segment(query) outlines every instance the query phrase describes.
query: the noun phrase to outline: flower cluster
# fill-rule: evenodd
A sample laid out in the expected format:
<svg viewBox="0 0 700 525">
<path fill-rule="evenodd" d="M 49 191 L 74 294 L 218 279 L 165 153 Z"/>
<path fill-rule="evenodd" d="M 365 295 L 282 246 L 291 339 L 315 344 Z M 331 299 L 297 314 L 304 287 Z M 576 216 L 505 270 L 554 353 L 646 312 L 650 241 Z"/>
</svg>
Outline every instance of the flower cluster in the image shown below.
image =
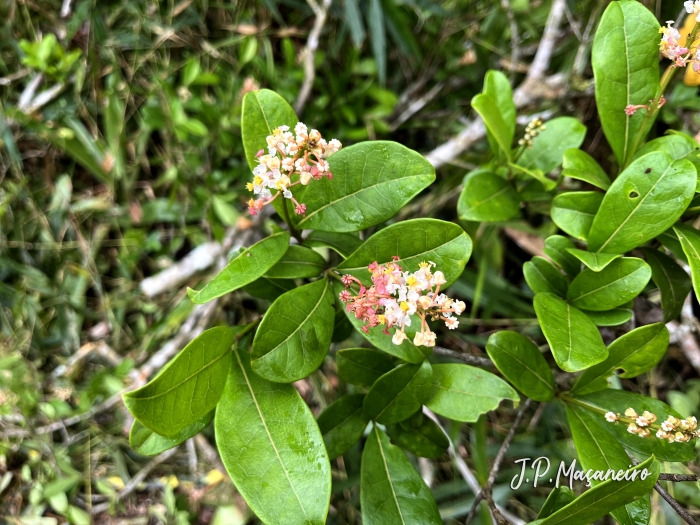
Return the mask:
<svg viewBox="0 0 700 525">
<path fill-rule="evenodd" d="M 518 141 L 519 146 L 524 146 L 528 148 L 532 147 L 534 139 L 538 136 L 540 132 L 546 130 L 546 126 L 540 118 L 535 118 L 528 124 L 526 128 L 524 137 Z"/>
<path fill-rule="evenodd" d="M 670 442 L 687 442 L 693 438 L 700 437 L 700 431 L 695 417 L 690 417 L 686 419 L 678 419 L 670 415 L 659 425 L 654 425 L 657 421 L 657 416 L 651 412 L 645 411 L 640 415 L 631 407 L 624 412 L 624 417 L 609 411 L 605 415 L 605 419 L 609 422 L 617 423 L 619 421 L 626 423 L 628 432 L 635 434 L 643 438 L 647 437 L 651 435 L 652 430 L 656 430 L 656 437 L 660 439 L 665 439 Z"/>
<path fill-rule="evenodd" d="M 346 288 L 340 294 L 340 298 L 346 305 L 347 311 L 351 312 L 365 323 L 362 329 L 366 334 L 373 326 L 384 326 L 383 332 L 390 336 L 388 329 L 396 327 L 391 341 L 398 346 L 407 338 L 404 328 L 411 325 L 411 316 L 416 315 L 421 319 L 420 331 L 416 333 L 413 341 L 414 345 L 431 347 L 435 345 L 436 334 L 430 330 L 427 319 L 444 321 L 447 327 L 452 330 L 458 327 L 459 321 L 451 315 L 460 315 L 465 309 L 464 302 L 452 299 L 440 292 L 440 287 L 446 283 L 444 274 L 440 271 L 431 271 L 436 265 L 432 262 L 421 262 L 418 271 L 411 273 L 403 270 L 398 263 L 399 257 L 393 257 L 392 262 L 379 265 L 376 261 L 368 266 L 373 284 L 368 289 L 355 276 L 345 275 L 341 279 Z M 354 284 L 359 286 L 358 295 L 353 295 L 348 288 Z"/>
<path fill-rule="evenodd" d="M 299 184 L 308 185 L 312 179 L 320 180 L 324 175 L 331 179 L 332 175 L 326 158 L 341 149 L 342 145 L 336 138 L 327 142 L 316 129 L 309 131 L 306 125 L 299 122 L 291 133 L 289 126 L 281 126 L 273 131 L 272 135 L 267 136 L 268 153 L 261 149 L 257 154 L 259 163 L 253 171 L 254 181 L 247 184 L 248 191 L 253 191 L 257 198 L 250 199 L 248 203 L 250 214 L 255 215 L 267 204 L 271 203 L 281 194 L 294 203 L 296 214 L 305 215 L 306 205 L 298 202 L 293 196 L 291 188 Z M 273 196 L 272 190 L 277 190 Z"/>
</svg>

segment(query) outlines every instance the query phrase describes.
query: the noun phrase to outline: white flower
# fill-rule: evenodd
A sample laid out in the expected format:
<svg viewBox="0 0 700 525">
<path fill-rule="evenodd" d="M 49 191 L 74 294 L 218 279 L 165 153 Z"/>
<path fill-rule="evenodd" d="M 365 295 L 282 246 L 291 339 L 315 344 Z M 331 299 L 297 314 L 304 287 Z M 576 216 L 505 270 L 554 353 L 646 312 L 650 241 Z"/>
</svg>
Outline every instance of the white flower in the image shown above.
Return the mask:
<svg viewBox="0 0 700 525">
<path fill-rule="evenodd" d="M 605 415 L 605 419 L 609 422 L 614 422 L 618 421 L 618 417 L 615 413 L 611 412 L 607 412 Z"/>
<path fill-rule="evenodd" d="M 392 338 L 392 340 L 393 344 L 398 345 L 402 344 L 402 343 L 407 337 L 405 333 L 401 330 L 397 329 Z"/>
<path fill-rule="evenodd" d="M 437 271 L 433 274 L 432 283 L 433 286 L 442 285 L 446 284 L 447 282 L 444 275 L 442 271 Z"/>
<path fill-rule="evenodd" d="M 466 306 L 464 302 L 458 300 L 454 302 L 453 308 L 456 315 L 461 315 L 464 310 L 465 310 Z"/>
<path fill-rule="evenodd" d="M 453 330 L 457 328 L 459 324 L 459 321 L 453 318 L 449 317 L 445 319 L 445 323 L 448 329 Z"/>
<path fill-rule="evenodd" d="M 300 175 L 300 180 L 302 185 L 308 185 L 312 179 L 312 176 L 310 172 L 301 172 Z"/>
</svg>

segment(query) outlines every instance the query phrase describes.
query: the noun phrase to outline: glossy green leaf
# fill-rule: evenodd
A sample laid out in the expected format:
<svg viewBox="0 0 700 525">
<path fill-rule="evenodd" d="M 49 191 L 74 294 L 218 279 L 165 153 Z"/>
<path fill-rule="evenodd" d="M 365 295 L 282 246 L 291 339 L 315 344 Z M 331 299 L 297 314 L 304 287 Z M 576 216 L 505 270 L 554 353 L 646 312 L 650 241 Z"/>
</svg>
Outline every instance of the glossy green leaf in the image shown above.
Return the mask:
<svg viewBox="0 0 700 525">
<path fill-rule="evenodd" d="M 493 99 L 500 114 L 507 134 L 505 138 L 505 144 L 511 145 L 513 141 L 515 130 L 516 107 L 513 101 L 513 92 L 509 80 L 502 72 L 495 70 L 488 70 L 484 79 L 483 93 Z M 498 143 L 491 132 L 487 129 L 487 136 L 493 152 L 497 154 L 499 150 Z"/>
<path fill-rule="evenodd" d="M 401 449 L 391 444 L 389 438 L 375 424 L 368 438 L 362 455 L 360 488 L 362 519 L 363 525 L 405 525 L 410 524 L 433 525 L 442 525 L 442 521 L 432 493 L 412 464 Z"/>
<path fill-rule="evenodd" d="M 187 292 L 193 303 L 202 304 L 249 284 L 261 277 L 278 261 L 283 257 L 288 248 L 290 236 L 287 231 L 279 231 L 243 250 L 235 257 L 231 259 L 225 268 L 200 290 L 196 291 L 188 288 Z"/>
<path fill-rule="evenodd" d="M 670 443 L 666 440 L 656 438 L 652 435 L 647 439 L 628 432 L 625 423 L 608 423 L 600 413 L 600 420 L 605 423 L 604 427 L 627 449 L 635 451 L 647 456 L 653 454 L 661 461 L 691 461 L 696 457 L 693 442 L 683 443 Z M 644 411 L 648 411 L 656 415 L 659 421 L 664 421 L 669 414 L 680 419 L 683 417 L 662 401 L 623 390 L 607 389 L 584 395 L 576 395 L 577 398 L 597 406 L 600 410 L 623 414 L 627 408 L 631 407 L 640 414 Z"/>
<path fill-rule="evenodd" d="M 594 272 L 599 272 L 606 268 L 610 263 L 621 256 L 620 254 L 594 253 L 578 249 L 568 249 L 567 251 L 578 259 L 588 268 Z"/>
<path fill-rule="evenodd" d="M 268 147 L 266 137 L 272 134 L 273 130 L 283 125 L 293 128 L 299 120 L 290 105 L 278 94 L 270 90 L 263 89 L 258 91 L 252 91 L 246 94 L 243 101 L 241 126 L 242 138 L 246 157 L 251 171 L 258 163 L 256 157 L 257 152 L 262 149 L 266 151 Z"/>
<path fill-rule="evenodd" d="M 241 288 L 246 292 L 254 297 L 273 301 L 283 294 L 297 287 L 295 281 L 290 279 L 271 279 L 264 276 Z"/>
<path fill-rule="evenodd" d="M 584 394 L 603 389 L 608 387 L 607 379 L 618 369 L 624 369 L 624 373 L 619 375 L 624 378 L 635 377 L 651 369 L 661 360 L 669 344 L 669 332 L 663 323 L 656 323 L 637 328 L 616 339 L 608 348 L 609 355 L 606 360 L 586 370 L 579 377 L 571 391 L 578 394 Z"/>
<path fill-rule="evenodd" d="M 202 418 L 216 406 L 223 392 L 231 358 L 231 349 L 236 331 L 226 327 L 216 327 L 205 331 L 193 340 L 173 359 L 163 369 L 153 380 L 139 389 L 124 394 L 123 399 L 131 414 L 145 426 L 163 437 L 176 437 L 181 430 Z"/>
<path fill-rule="evenodd" d="M 686 255 L 691 272 L 692 285 L 695 291 L 696 297 L 700 297 L 700 233 L 695 229 L 689 226 L 682 224 L 678 224 L 674 226 L 674 230 L 680 241 L 683 251 Z"/>
<path fill-rule="evenodd" d="M 429 361 L 425 361 L 421 364 L 403 364 L 379 378 L 368 391 L 364 401 L 364 413 L 367 418 L 383 424 L 395 423 L 409 417 L 420 408 L 429 392 L 429 385 L 432 375 L 432 369 Z"/>
<path fill-rule="evenodd" d="M 563 165 L 562 176 L 568 177 L 586 182 L 601 189 L 606 190 L 610 187 L 611 182 L 608 176 L 596 160 L 587 153 L 579 149 L 574 148 L 564 151 L 562 167 Z"/>
<path fill-rule="evenodd" d="M 651 140 L 638 149 L 634 157 L 636 159 L 648 153 L 655 151 L 663 151 L 669 154 L 675 160 L 686 159 L 693 163 L 697 171 L 700 167 L 700 158 L 697 157 L 700 152 L 700 146 L 694 138 L 684 133 L 674 131 L 667 135 Z M 698 191 L 698 187 L 696 187 L 696 192 Z"/>
<path fill-rule="evenodd" d="M 256 375 L 251 368 L 246 351 L 235 349 L 224 394 L 216 410 L 215 423 L 216 441 L 223 462 L 236 487 L 255 514 L 267 525 L 321 525 L 326 523 L 331 491 L 331 468 L 321 433 L 309 408 L 292 385 L 270 382 Z"/>
<path fill-rule="evenodd" d="M 618 481 L 611 479 L 587 491 L 568 505 L 557 511 L 548 517 L 531 523 L 530 525 L 589 525 L 615 509 L 641 498 L 649 493 L 657 481 L 660 471 L 660 467 L 654 456 L 650 458 L 631 469 L 640 473 L 633 482 L 624 480 Z M 641 480 L 641 474 L 646 469 L 647 473 L 646 480 Z"/>
<path fill-rule="evenodd" d="M 364 416 L 363 407 L 364 394 L 350 394 L 342 397 L 327 407 L 318 417 L 317 421 L 330 459 L 334 459 L 344 453 L 360 440 L 369 420 Z"/>
<path fill-rule="evenodd" d="M 574 278 L 581 270 L 581 262 L 573 255 L 568 250 L 576 248 L 571 240 L 560 235 L 553 235 L 545 239 L 544 253 L 564 270 L 567 275 Z"/>
<path fill-rule="evenodd" d="M 538 519 L 542 519 L 547 517 L 569 504 L 576 498 L 575 493 L 569 488 L 563 485 L 552 489 L 545 502 L 541 508 L 537 516 Z"/>
<path fill-rule="evenodd" d="M 328 247 L 333 249 L 343 257 L 346 257 L 358 249 L 363 242 L 356 233 L 344 232 L 329 232 L 314 230 L 308 236 L 305 240 L 305 244 L 310 247 Z"/>
<path fill-rule="evenodd" d="M 552 197 L 547 193 L 557 187 L 558 181 L 548 177 L 545 172 L 540 169 L 532 167 L 528 168 L 515 163 L 509 163 L 508 166 L 516 175 L 520 175 L 519 179 L 525 179 L 528 183 L 527 178 L 529 177 L 540 183 L 540 188 L 544 195 L 542 198 L 547 197 Z"/>
<path fill-rule="evenodd" d="M 374 347 L 380 350 L 410 363 L 419 364 L 433 351 L 428 347 L 417 347 L 412 343 L 415 327 L 408 327 L 404 330 L 408 336 L 400 345 L 395 345 L 392 341 L 392 337 L 383 332 L 383 327 L 378 326 L 370 328 L 366 332 L 362 330 L 363 322 L 355 317 L 355 315 L 342 308 L 347 318 L 359 333 Z M 334 291 L 336 298 L 343 289 L 342 283 L 336 282 L 334 285 Z"/>
<path fill-rule="evenodd" d="M 632 317 L 633 313 L 631 309 L 619 308 L 605 311 L 594 311 L 582 310 L 593 322 L 595 325 L 600 327 L 605 326 L 619 326 L 629 321 Z"/>
<path fill-rule="evenodd" d="M 687 160 L 673 161 L 669 155 L 663 152 L 653 152 L 635 161 L 617 177 L 607 192 L 595 217 L 588 238 L 588 249 L 593 252 L 624 253 L 656 237 L 675 223 L 685 210 L 693 197 L 697 178 L 694 166 Z"/>
<path fill-rule="evenodd" d="M 487 94 L 481 93 L 472 98 L 472 107 L 482 118 L 488 131 L 491 135 L 507 160 L 511 161 L 511 149 L 513 134 L 501 115 L 496 100 Z"/>
<path fill-rule="evenodd" d="M 557 392 L 552 372 L 538 347 L 528 339 L 519 333 L 504 330 L 493 333 L 489 338 L 486 346 L 486 350 L 489 356 L 503 376 L 519 391 L 525 396 L 534 400 L 542 402 L 551 400 Z"/>
<path fill-rule="evenodd" d="M 326 265 L 325 259 L 319 254 L 312 249 L 296 245 L 290 245 L 285 253 L 279 261 L 266 272 L 265 277 L 276 279 L 284 279 L 309 278 L 318 276 L 324 269 Z"/>
<path fill-rule="evenodd" d="M 134 420 L 130 431 L 129 438 L 130 446 L 137 452 L 142 455 L 149 456 L 155 456 L 180 444 L 197 434 L 207 426 L 214 417 L 214 411 L 212 411 L 193 423 L 182 429 L 176 436 L 169 438 L 159 435 L 141 424 L 138 420 Z"/>
<path fill-rule="evenodd" d="M 439 364 L 433 366 L 433 374 L 432 379 L 433 387 L 429 397 L 424 404 L 436 413 L 453 420 L 464 422 L 475 422 L 480 415 L 495 409 L 499 406 L 500 402 L 506 399 L 513 401 L 516 406 L 519 402 L 519 397 L 516 391 L 507 383 L 497 376 L 481 369 L 464 364 Z"/>
<path fill-rule="evenodd" d="M 607 356 L 607 351 L 600 334 L 593 322 L 581 311 L 553 294 L 537 294 L 534 300 L 535 311 L 544 335 L 548 342 L 555 360 L 561 369 L 568 372 L 575 372 L 587 368 L 604 360 Z"/>
<path fill-rule="evenodd" d="M 299 229 L 314 229 L 336 232 L 351 232 L 374 226 L 391 218 L 407 203 L 435 180 L 435 171 L 432 165 L 421 155 L 395 142 L 383 141 L 371 141 L 344 148 L 328 159 L 333 176 L 332 181 L 325 178 L 302 188 L 295 197 L 307 206 L 306 215 L 297 222 Z"/>
<path fill-rule="evenodd" d="M 336 361 L 338 376 L 347 383 L 367 387 L 371 387 L 377 379 L 392 369 L 394 365 L 390 356 L 383 352 L 372 349 L 362 348 L 351 348 L 338 351 L 336 355 Z"/>
<path fill-rule="evenodd" d="M 664 312 L 664 320 L 669 321 L 676 318 L 680 315 L 685 299 L 692 288 L 692 283 L 690 278 L 686 272 L 672 258 L 657 250 L 649 249 L 644 250 L 646 260 L 652 271 L 652 279 L 660 291 L 661 297 L 661 305 Z"/>
<path fill-rule="evenodd" d="M 640 3 L 628 1 L 614 1 L 608 5 L 598 26 L 592 48 L 592 63 L 595 80 L 595 98 L 603 130 L 620 165 L 625 166 L 635 153 L 633 144 L 640 131 L 644 137 L 651 123 L 646 121 L 646 113 L 643 109 L 630 116 L 626 115 L 624 110 L 629 105 L 644 105 L 654 98 L 659 85 L 658 36 L 659 25 L 653 13 Z M 646 123 L 646 129 L 641 129 Z"/>
<path fill-rule="evenodd" d="M 558 194 L 552 201 L 551 216 L 553 222 L 562 230 L 573 237 L 584 240 L 588 237 L 591 226 L 605 194 L 598 192 L 578 191 Z"/>
<path fill-rule="evenodd" d="M 515 190 L 505 178 L 487 171 L 478 170 L 469 174 L 466 178 L 463 189 L 459 196 L 457 212 L 461 220 L 490 222 L 503 221 L 513 218 L 519 213 L 520 205 L 520 198 Z"/>
<path fill-rule="evenodd" d="M 566 296 L 568 285 L 565 278 L 559 270 L 553 264 L 543 257 L 536 256 L 523 265 L 523 274 L 528 285 L 535 294 L 540 293 L 552 293 L 564 297 Z"/>
<path fill-rule="evenodd" d="M 313 283 L 296 288 L 280 296 L 267 311 L 256 333 L 251 350 L 251 365 L 257 374 L 271 381 L 282 382 L 293 382 L 305 377 L 318 368 L 323 361 L 330 345 L 334 325 L 335 313 L 333 288 L 328 279 L 322 279 Z"/>
<path fill-rule="evenodd" d="M 547 174 L 562 164 L 563 156 L 566 151 L 572 148 L 578 148 L 582 143 L 586 134 L 586 127 L 577 119 L 570 117 L 558 117 L 545 122 L 545 128 L 533 141 L 532 147 L 525 149 L 518 160 L 518 164 L 527 169 L 538 169 Z"/>
<path fill-rule="evenodd" d="M 630 257 L 623 257 L 613 261 L 602 270 L 597 272 L 586 268 L 570 284 L 567 295 L 567 299 L 574 307 L 591 311 L 604 311 L 613 309 L 633 299 L 645 288 L 651 277 L 651 267 L 641 259 Z"/>
<path fill-rule="evenodd" d="M 616 472 L 627 470 L 630 464 L 630 459 L 625 450 L 602 426 L 608 423 L 583 408 L 576 406 L 566 405 L 566 411 L 568 420 L 577 454 L 582 467 L 586 470 L 601 471 L 606 472 L 610 469 Z M 636 525 L 640 523 L 648 523 L 651 511 L 649 495 L 645 496 L 625 505 L 612 510 L 611 513 L 620 525 Z M 590 481 L 593 486 L 600 485 L 601 481 Z"/>
<path fill-rule="evenodd" d="M 392 257 L 396 256 L 400 258 L 398 262 L 405 271 L 413 272 L 418 270 L 421 262 L 431 261 L 436 263 L 435 270 L 443 271 L 447 283 L 443 289 L 459 277 L 470 257 L 472 249 L 472 243 L 470 238 L 461 227 L 453 223 L 434 219 L 414 219 L 396 223 L 375 233 L 359 248 L 337 267 L 340 273 L 354 275 L 367 285 L 371 285 L 371 276 L 366 267 L 375 261 L 380 264 L 392 261 Z"/>
<path fill-rule="evenodd" d="M 448 438 L 440 427 L 431 419 L 423 414 L 419 411 L 412 417 L 396 424 L 388 425 L 386 429 L 393 443 L 418 456 L 435 459 L 441 457 L 449 447 L 450 443 Z"/>
<path fill-rule="evenodd" d="M 335 343 L 344 341 L 354 333 L 354 328 L 348 319 L 345 310 L 345 306 L 336 295 L 335 315 L 333 333 L 331 341 Z"/>
</svg>

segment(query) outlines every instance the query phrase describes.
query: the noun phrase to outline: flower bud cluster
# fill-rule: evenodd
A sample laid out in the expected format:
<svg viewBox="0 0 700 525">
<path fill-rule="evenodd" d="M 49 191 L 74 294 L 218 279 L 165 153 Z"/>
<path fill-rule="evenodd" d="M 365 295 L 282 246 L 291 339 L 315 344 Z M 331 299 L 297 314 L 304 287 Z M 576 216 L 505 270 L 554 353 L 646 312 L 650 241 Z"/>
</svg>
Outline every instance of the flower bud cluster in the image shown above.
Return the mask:
<svg viewBox="0 0 700 525">
<path fill-rule="evenodd" d="M 532 147 L 534 139 L 538 136 L 540 132 L 546 130 L 546 126 L 540 118 L 534 118 L 527 126 L 523 138 L 518 141 L 519 146 L 524 146 L 528 148 Z"/>
<path fill-rule="evenodd" d="M 398 263 L 399 257 L 393 257 L 393 261 L 380 265 L 376 261 L 368 266 L 373 284 L 368 289 L 355 276 L 345 275 L 341 279 L 346 288 L 340 294 L 340 300 L 346 304 L 347 311 L 352 313 L 364 322 L 362 329 L 366 334 L 373 326 L 383 326 L 383 332 L 390 336 L 389 328 L 396 328 L 392 338 L 393 344 L 400 345 L 407 337 L 404 327 L 411 326 L 411 317 L 416 314 L 421 320 L 420 330 L 416 334 L 413 341 L 414 345 L 431 347 L 435 345 L 436 334 L 430 330 L 427 320 L 443 320 L 450 330 L 456 329 L 459 323 L 453 314 L 459 315 L 465 310 L 465 302 L 452 299 L 440 292 L 440 287 L 447 282 L 442 271 L 431 271 L 436 265 L 432 262 L 421 262 L 418 271 L 411 273 L 403 270 Z M 359 292 L 354 296 L 348 288 L 352 285 L 359 285 Z"/>
<path fill-rule="evenodd" d="M 294 197 L 291 188 L 297 185 L 308 185 L 312 179 L 318 180 L 325 176 L 331 179 L 332 175 L 327 159 L 331 155 L 341 149 L 342 145 L 336 138 L 327 142 L 316 129 L 309 131 L 306 125 L 299 122 L 291 133 L 289 126 L 281 126 L 273 131 L 272 135 L 267 136 L 268 153 L 261 149 L 257 155 L 259 164 L 253 169 L 254 181 L 247 184 L 247 189 L 259 197 L 249 200 L 248 204 L 250 213 L 255 216 L 263 207 L 276 199 L 280 194 L 294 203 L 296 214 L 305 215 L 307 205 L 299 203 Z"/>
<path fill-rule="evenodd" d="M 696 417 L 691 417 L 684 419 L 678 419 L 671 415 L 659 425 L 654 425 L 657 421 L 657 416 L 651 412 L 645 411 L 640 415 L 631 407 L 625 411 L 624 416 L 611 412 L 605 413 L 605 419 L 609 422 L 615 423 L 620 422 L 626 423 L 628 432 L 639 436 L 645 438 L 651 435 L 652 430 L 656 430 L 655 436 L 660 439 L 665 439 L 670 442 L 687 442 L 691 439 L 700 436 Z"/>
</svg>

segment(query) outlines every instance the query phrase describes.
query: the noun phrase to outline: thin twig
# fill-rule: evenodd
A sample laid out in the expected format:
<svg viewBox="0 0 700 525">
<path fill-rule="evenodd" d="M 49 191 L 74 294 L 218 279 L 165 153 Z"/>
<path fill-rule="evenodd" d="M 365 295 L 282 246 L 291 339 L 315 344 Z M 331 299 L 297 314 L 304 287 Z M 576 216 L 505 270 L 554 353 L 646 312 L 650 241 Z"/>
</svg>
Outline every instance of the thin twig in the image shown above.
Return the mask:
<svg viewBox="0 0 700 525">
<path fill-rule="evenodd" d="M 311 31 L 310 31 L 306 46 L 303 52 L 304 68 L 304 80 L 294 107 L 297 115 L 301 114 L 311 92 L 316 73 L 315 66 L 315 58 L 319 43 L 319 38 L 325 24 L 329 7 L 330 7 L 332 0 L 322 0 L 320 4 L 313 0 L 307 0 L 307 2 L 312 9 L 316 17 Z"/>
<path fill-rule="evenodd" d="M 480 491 L 476 496 L 475 500 L 465 521 L 465 525 L 468 525 L 474 519 L 479 504 L 482 499 L 490 500 L 492 488 L 504 457 L 521 423 L 525 413 L 531 404 L 532 400 L 528 399 L 521 406 L 511 427 L 495 459 L 485 486 Z"/>
<path fill-rule="evenodd" d="M 511 84 L 514 80 L 518 67 L 520 56 L 520 37 L 517 22 L 509 0 L 501 0 L 501 5 L 506 14 L 509 23 L 511 35 L 511 53 L 510 78 Z"/>
<path fill-rule="evenodd" d="M 436 346 L 433 349 L 433 353 L 441 356 L 448 357 L 460 360 L 468 364 L 472 365 L 490 367 L 495 367 L 494 363 L 489 358 L 459 352 Z"/>
<path fill-rule="evenodd" d="M 674 482 L 694 482 L 700 480 L 700 476 L 692 474 L 679 474 L 665 473 L 661 473 L 658 479 L 660 480 Z"/>
</svg>

